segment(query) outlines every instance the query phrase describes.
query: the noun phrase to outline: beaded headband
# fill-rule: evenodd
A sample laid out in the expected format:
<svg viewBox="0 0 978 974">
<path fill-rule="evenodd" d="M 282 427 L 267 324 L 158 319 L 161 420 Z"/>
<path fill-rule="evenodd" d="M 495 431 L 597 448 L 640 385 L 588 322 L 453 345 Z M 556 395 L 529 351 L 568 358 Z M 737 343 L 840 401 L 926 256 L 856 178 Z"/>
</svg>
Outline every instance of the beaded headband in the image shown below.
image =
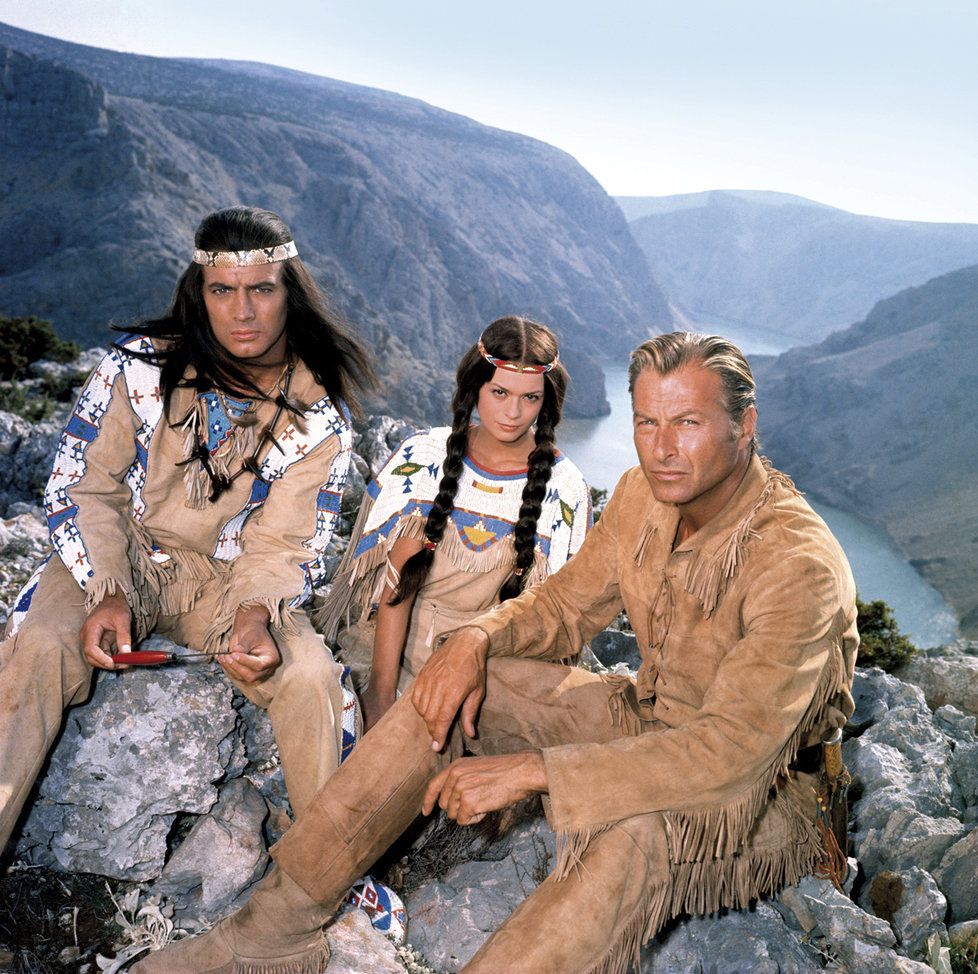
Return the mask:
<svg viewBox="0 0 978 974">
<path fill-rule="evenodd" d="M 497 358 L 491 355 L 486 349 L 481 338 L 477 345 L 479 352 L 488 363 L 499 369 L 515 373 L 534 374 L 544 374 L 555 368 L 559 361 L 559 354 L 555 355 L 552 361 L 543 365 L 518 363 Z"/>
<path fill-rule="evenodd" d="M 193 253 L 193 262 L 204 266 L 223 267 L 240 267 L 261 265 L 279 262 L 298 256 L 295 242 L 291 240 L 285 243 L 271 247 L 244 251 L 210 251 L 195 249 Z"/>
</svg>

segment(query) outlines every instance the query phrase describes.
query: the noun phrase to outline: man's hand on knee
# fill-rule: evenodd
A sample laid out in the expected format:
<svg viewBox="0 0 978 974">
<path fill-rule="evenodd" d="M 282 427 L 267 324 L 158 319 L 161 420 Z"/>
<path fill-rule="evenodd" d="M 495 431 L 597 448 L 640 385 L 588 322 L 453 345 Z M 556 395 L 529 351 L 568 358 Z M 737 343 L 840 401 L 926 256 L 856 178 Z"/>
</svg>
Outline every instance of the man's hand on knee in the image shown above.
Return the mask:
<svg viewBox="0 0 978 974">
<path fill-rule="evenodd" d="M 126 653 L 131 652 L 131 613 L 124 595 L 117 593 L 104 598 L 91 612 L 80 630 L 79 636 L 85 658 L 92 667 L 110 670 L 124 667 L 114 664 L 109 652 Z"/>
<path fill-rule="evenodd" d="M 425 722 L 432 739 L 432 750 L 441 751 L 445 745 L 454 719 L 458 714 L 465 734 L 473 738 L 477 736 L 476 718 L 485 694 L 487 664 L 489 644 L 487 635 L 480 629 L 471 627 L 461 629 L 452 634 L 423 667 L 413 685 L 412 701 L 418 713 Z"/>
<path fill-rule="evenodd" d="M 281 655 L 268 627 L 270 618 L 267 608 L 260 606 L 240 607 L 236 613 L 229 645 L 229 654 L 216 657 L 228 675 L 244 683 L 255 683 L 267 679 L 281 663 Z"/>
<path fill-rule="evenodd" d="M 547 774 L 542 754 L 536 750 L 507 755 L 463 758 L 456 760 L 431 780 L 424 796 L 422 812 L 429 815 L 437 804 L 448 816 L 463 825 L 476 824 L 489 812 L 509 806 L 522 799 L 548 790 Z"/>
</svg>

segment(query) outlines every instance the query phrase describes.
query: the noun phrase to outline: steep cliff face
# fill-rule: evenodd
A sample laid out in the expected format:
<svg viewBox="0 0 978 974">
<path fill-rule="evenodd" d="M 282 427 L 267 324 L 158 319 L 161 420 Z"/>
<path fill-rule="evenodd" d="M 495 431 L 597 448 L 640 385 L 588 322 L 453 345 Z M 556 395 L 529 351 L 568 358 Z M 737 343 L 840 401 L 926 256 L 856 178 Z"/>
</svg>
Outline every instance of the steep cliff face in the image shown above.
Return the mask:
<svg viewBox="0 0 978 974">
<path fill-rule="evenodd" d="M 60 333 L 88 344 L 103 339 L 106 321 L 122 323 L 160 311 L 189 254 L 192 229 L 207 210 L 237 202 L 258 203 L 280 212 L 296 233 L 304 258 L 349 320 L 380 353 L 387 403 L 417 416 L 439 417 L 457 355 L 494 316 L 515 312 L 536 316 L 559 330 L 569 364 L 579 372 L 571 413 L 596 415 L 604 405 L 603 383 L 594 358 L 624 355 L 637 341 L 669 323 L 669 312 L 619 209 L 570 156 L 534 140 L 490 128 L 401 96 L 263 65 L 146 58 L 73 45 L 0 25 L 0 43 L 7 46 L 4 81 L 10 135 L 0 148 L 3 208 L 0 219 L 0 306 L 6 313 L 35 313 L 53 319 Z"/>
<path fill-rule="evenodd" d="M 674 197 L 621 199 L 622 208 L 631 218 L 631 228 L 679 316 L 702 326 L 757 334 L 774 333 L 783 349 L 792 344 L 809 344 L 864 317 L 877 301 L 909 286 L 917 286 L 936 276 L 978 262 L 978 225 L 911 222 L 858 215 L 786 194 L 752 191 L 713 191 Z"/>
<path fill-rule="evenodd" d="M 882 524 L 919 570 L 943 593 L 958 612 L 966 635 L 978 634 L 978 411 L 975 407 L 975 348 L 978 341 L 978 267 L 969 267 L 938 278 L 878 303 L 865 320 L 811 347 L 795 349 L 774 360 L 761 361 L 756 371 L 760 390 L 761 431 L 766 451 L 778 465 L 790 471 L 801 487 L 812 491 L 831 503 Z"/>
</svg>

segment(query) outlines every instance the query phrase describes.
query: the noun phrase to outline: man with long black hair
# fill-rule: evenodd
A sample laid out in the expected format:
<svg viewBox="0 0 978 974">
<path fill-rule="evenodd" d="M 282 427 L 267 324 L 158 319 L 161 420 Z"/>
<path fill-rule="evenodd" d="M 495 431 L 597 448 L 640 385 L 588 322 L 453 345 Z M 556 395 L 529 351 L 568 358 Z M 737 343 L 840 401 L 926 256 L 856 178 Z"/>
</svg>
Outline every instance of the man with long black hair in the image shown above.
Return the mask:
<svg viewBox="0 0 978 974">
<path fill-rule="evenodd" d="M 340 761 L 344 744 L 342 671 L 300 609 L 325 575 L 325 554 L 338 514 L 351 451 L 350 410 L 374 378 L 366 353 L 330 312 L 298 255 L 288 227 L 273 212 L 235 206 L 207 215 L 197 230 L 192 261 L 180 278 L 169 311 L 115 344 L 88 381 L 65 427 L 44 498 L 55 554 L 35 574 L 19 597 L 0 650 L 0 847 L 4 846 L 61 723 L 63 709 L 88 697 L 94 668 L 112 670 L 151 631 L 215 656 L 233 684 L 270 715 L 293 808 L 300 812 Z"/>
</svg>

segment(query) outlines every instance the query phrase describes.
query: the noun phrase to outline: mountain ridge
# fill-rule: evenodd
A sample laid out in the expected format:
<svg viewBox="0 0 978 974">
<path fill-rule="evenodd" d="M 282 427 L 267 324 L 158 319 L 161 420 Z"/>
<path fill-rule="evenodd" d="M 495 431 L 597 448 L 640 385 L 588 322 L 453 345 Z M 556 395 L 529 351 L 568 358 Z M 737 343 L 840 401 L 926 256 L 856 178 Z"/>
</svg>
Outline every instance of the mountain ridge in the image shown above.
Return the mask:
<svg viewBox="0 0 978 974">
<path fill-rule="evenodd" d="M 192 229 L 206 212 L 230 203 L 257 202 L 279 212 L 293 228 L 305 262 L 377 354 L 385 380 L 383 403 L 415 418 L 443 418 L 456 360 L 491 319 L 521 312 L 556 327 L 574 383 L 569 415 L 595 415 L 607 409 L 599 358 L 622 353 L 672 318 L 617 205 L 569 155 L 524 136 L 494 129 L 402 96 L 280 68 L 129 55 L 68 43 L 0 25 L 5 90 L 0 119 L 10 134 L 0 152 L 6 185 L 0 186 L 0 312 L 51 317 L 60 333 L 88 344 L 103 340 L 106 320 L 129 326 L 134 319 L 161 313 L 192 245 Z"/>
<path fill-rule="evenodd" d="M 865 317 L 877 301 L 906 288 L 978 261 L 978 224 L 941 224 L 863 216 L 810 201 L 795 202 L 778 193 L 770 195 L 757 191 L 712 191 L 683 197 L 658 199 L 659 211 L 633 220 L 629 224 L 678 317 L 701 330 L 759 331 L 781 335 L 781 348 L 814 342 Z"/>
<path fill-rule="evenodd" d="M 816 345 L 792 349 L 776 359 L 760 359 L 756 364 L 764 448 L 776 464 L 791 471 L 798 485 L 834 505 L 881 525 L 920 573 L 941 592 L 958 613 L 965 636 L 978 634 L 978 420 L 973 404 L 975 377 L 974 348 L 978 338 L 978 265 L 951 272 L 879 302 L 864 320 Z"/>
</svg>

